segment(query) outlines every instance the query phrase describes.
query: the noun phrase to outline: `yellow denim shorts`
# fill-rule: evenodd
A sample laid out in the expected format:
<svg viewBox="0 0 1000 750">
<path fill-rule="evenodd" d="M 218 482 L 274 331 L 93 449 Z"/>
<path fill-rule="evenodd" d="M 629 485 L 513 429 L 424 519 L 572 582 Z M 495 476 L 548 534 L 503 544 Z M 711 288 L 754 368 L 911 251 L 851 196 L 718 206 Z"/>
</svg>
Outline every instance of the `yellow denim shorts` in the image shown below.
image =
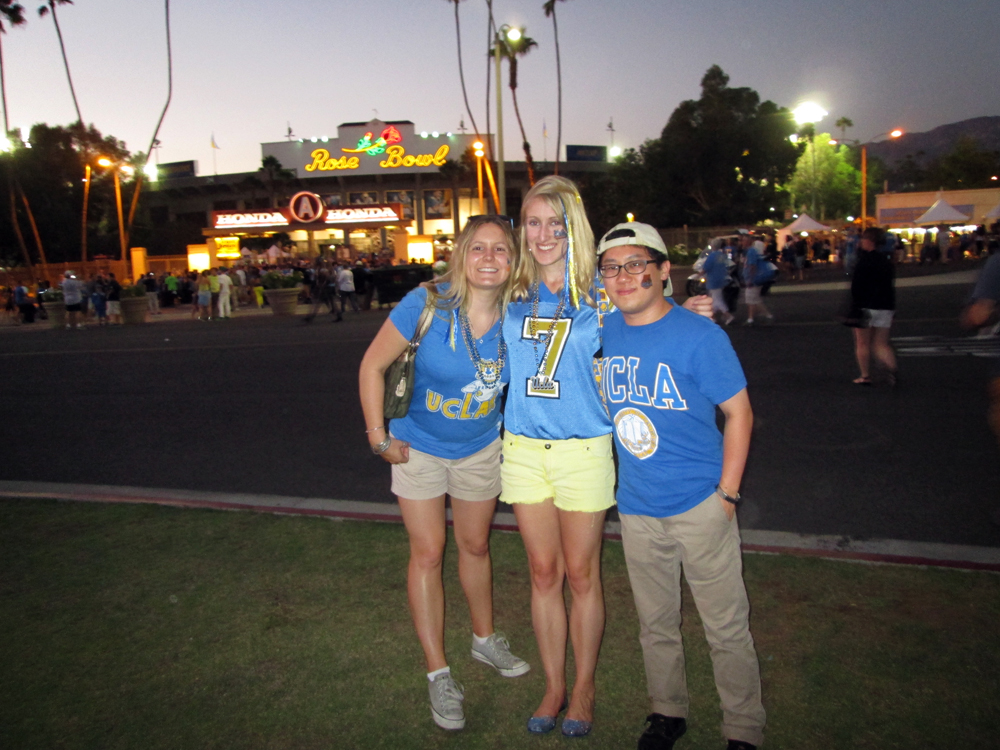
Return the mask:
<svg viewBox="0 0 1000 750">
<path fill-rule="evenodd" d="M 585 439 L 550 440 L 529 438 L 507 432 L 503 439 L 501 471 L 502 501 L 511 504 L 536 504 L 553 497 L 556 508 L 568 511 L 596 512 L 605 510 L 615 505 L 615 474 L 612 453 L 612 438 L 611 434 Z"/>
</svg>

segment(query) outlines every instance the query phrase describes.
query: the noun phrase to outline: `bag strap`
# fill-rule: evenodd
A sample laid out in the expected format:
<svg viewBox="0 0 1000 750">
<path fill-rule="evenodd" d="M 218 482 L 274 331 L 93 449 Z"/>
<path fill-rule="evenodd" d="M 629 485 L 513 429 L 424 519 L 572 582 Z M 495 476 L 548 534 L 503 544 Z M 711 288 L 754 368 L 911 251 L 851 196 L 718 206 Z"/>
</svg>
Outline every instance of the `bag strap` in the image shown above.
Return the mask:
<svg viewBox="0 0 1000 750">
<path fill-rule="evenodd" d="M 436 295 L 428 288 L 425 305 L 418 319 L 415 331 L 409 343 L 409 348 L 411 352 L 415 352 L 424 336 L 431 326 L 436 306 Z"/>
</svg>

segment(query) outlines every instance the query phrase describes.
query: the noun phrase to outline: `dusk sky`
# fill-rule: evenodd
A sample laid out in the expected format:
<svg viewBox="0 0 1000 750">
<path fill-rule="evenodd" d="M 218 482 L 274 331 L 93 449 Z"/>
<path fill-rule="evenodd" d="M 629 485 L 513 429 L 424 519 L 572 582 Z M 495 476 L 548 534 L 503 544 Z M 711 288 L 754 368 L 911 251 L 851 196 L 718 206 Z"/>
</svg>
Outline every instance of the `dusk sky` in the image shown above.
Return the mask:
<svg viewBox="0 0 1000 750">
<path fill-rule="evenodd" d="M 609 118 L 614 120 L 616 145 L 634 147 L 658 135 L 680 101 L 699 97 L 699 81 L 707 68 L 718 63 L 731 78 L 730 85 L 752 87 L 764 98 L 792 108 L 806 99 L 818 102 L 831 113 L 817 128 L 833 132 L 835 119 L 847 115 L 856 124 L 847 137 L 865 140 L 898 126 L 913 133 L 975 116 L 1000 115 L 1000 58 L 995 41 L 997 0 L 904 0 L 821 2 L 810 0 L 701 0 L 697 2 L 568 0 L 557 4 L 563 74 L 563 143 L 610 145 Z M 213 173 L 212 133 L 220 149 L 215 152 L 218 173 L 253 171 L 261 164 L 260 143 L 283 139 L 288 121 L 298 137 L 335 136 L 339 123 L 372 119 L 413 121 L 417 130 L 456 130 L 465 115 L 458 72 L 453 6 L 448 0 L 282 0 L 172 0 L 174 96 L 160 133 L 159 162 L 198 160 L 200 175 Z M 76 0 L 58 11 L 83 117 L 102 132 L 123 139 L 132 152 L 146 149 L 167 94 L 163 3 L 159 0 Z M 2 37 L 11 127 L 29 128 L 32 123 L 67 124 L 76 119 L 51 18 L 37 17 L 38 0 L 20 0 L 29 12 L 28 24 Z M 520 62 L 518 96 L 535 158 L 554 157 L 557 121 L 555 51 L 551 20 L 543 16 L 543 0 L 494 0 L 496 22 L 522 26 L 539 45 Z M 486 8 L 484 0 L 467 0 L 460 5 L 466 83 L 479 128 L 485 130 Z M 507 159 L 517 159 L 521 152 L 509 91 L 505 89 L 504 120 Z M 547 147 L 542 137 L 543 120 L 548 128 Z"/>
</svg>

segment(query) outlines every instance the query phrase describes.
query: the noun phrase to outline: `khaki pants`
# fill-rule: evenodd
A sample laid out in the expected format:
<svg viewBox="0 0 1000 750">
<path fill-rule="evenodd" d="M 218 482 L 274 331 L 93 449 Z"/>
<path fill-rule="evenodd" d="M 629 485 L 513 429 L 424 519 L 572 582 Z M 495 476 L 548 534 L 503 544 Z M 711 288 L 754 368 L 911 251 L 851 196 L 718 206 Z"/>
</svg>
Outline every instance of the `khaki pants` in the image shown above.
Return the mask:
<svg viewBox="0 0 1000 750">
<path fill-rule="evenodd" d="M 759 666 L 748 624 L 749 605 L 742 576 L 742 565 L 737 521 L 728 519 L 716 494 L 681 515 L 664 518 L 620 514 L 622 535 L 629 576 L 640 623 L 640 637 L 652 711 L 668 716 L 687 718 L 689 706 L 681 632 L 681 566 L 691 590 L 704 627 L 711 654 L 716 685 L 723 710 L 722 732 L 727 739 L 741 740 L 756 745 L 762 745 L 765 714 L 761 701 Z"/>
</svg>

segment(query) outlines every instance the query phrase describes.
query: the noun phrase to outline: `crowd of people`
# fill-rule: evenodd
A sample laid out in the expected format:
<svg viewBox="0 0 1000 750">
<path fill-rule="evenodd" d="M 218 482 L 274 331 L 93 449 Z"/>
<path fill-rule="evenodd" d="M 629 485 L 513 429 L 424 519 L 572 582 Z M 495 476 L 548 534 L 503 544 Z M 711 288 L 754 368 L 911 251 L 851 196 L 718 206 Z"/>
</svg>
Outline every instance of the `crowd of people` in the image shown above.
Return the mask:
<svg viewBox="0 0 1000 750">
<path fill-rule="evenodd" d="M 409 537 L 408 591 L 411 614 L 425 657 L 432 720 L 447 730 L 465 727 L 464 692 L 444 652 L 444 602 L 441 567 L 445 541 L 446 499 L 450 497 L 459 554 L 459 572 L 472 620 L 471 655 L 506 677 L 519 677 L 531 668 L 494 627 L 488 526 L 498 497 L 513 506 L 528 559 L 532 620 L 546 686 L 525 728 L 541 735 L 561 726 L 563 736 L 582 737 L 592 733 L 597 695 L 596 672 L 605 619 L 600 557 L 605 515 L 617 502 L 630 579 L 639 616 L 651 712 L 639 741 L 640 750 L 668 750 L 685 731 L 688 705 L 680 631 L 680 572 L 683 565 L 711 646 L 728 750 L 752 750 L 762 743 L 764 723 L 758 664 L 750 633 L 735 514 L 753 419 L 742 370 L 726 334 L 711 321 L 708 297 L 691 297 L 682 308 L 665 295 L 670 266 L 665 245 L 654 227 L 632 222 L 616 226 L 596 243 L 577 186 L 562 177 L 544 177 L 525 195 L 517 233 L 508 217 L 475 217 L 458 236 L 449 272 L 411 292 L 393 311 L 364 356 L 358 377 L 370 449 L 392 465 L 392 491 L 397 497 Z M 405 416 L 385 424 L 385 372 L 419 338 L 411 403 Z M 567 681 L 567 644 L 572 646 L 575 666 L 572 686 Z M 724 430 L 716 427 L 716 406 L 724 416 Z M 617 494 L 612 442 L 618 450 Z M 568 611 L 563 595 L 567 584 L 572 598 Z"/>
</svg>

